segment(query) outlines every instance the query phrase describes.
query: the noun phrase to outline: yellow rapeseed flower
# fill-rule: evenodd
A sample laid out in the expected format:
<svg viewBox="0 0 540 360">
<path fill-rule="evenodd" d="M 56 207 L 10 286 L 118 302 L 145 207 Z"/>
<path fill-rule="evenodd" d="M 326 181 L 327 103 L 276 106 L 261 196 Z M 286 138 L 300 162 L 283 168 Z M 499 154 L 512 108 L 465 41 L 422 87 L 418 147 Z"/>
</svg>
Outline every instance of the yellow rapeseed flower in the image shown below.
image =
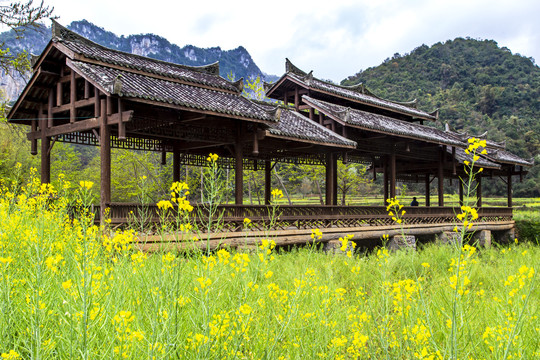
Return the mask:
<svg viewBox="0 0 540 360">
<path fill-rule="evenodd" d="M 89 190 L 92 188 L 94 183 L 90 181 L 80 181 L 80 187 L 84 189 Z"/>
</svg>

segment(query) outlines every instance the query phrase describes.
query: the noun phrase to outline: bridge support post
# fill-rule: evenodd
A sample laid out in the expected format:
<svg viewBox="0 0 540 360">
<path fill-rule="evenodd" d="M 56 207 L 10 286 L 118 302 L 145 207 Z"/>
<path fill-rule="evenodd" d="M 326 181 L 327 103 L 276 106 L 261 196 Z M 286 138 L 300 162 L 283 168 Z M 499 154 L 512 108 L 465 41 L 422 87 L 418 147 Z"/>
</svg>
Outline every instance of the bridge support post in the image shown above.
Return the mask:
<svg viewBox="0 0 540 360">
<path fill-rule="evenodd" d="M 446 245 L 447 244 L 454 244 L 458 241 L 459 237 L 459 234 L 455 232 L 448 231 L 444 231 L 444 232 L 439 233 L 436 238 L 436 242 L 440 244 Z"/>
<path fill-rule="evenodd" d="M 479 230 L 481 231 L 477 231 L 472 238 L 478 242 L 478 246 L 487 248 L 491 246 L 491 238 L 492 240 L 491 231 L 489 230 Z"/>
<path fill-rule="evenodd" d="M 516 237 L 516 233 L 515 228 L 511 228 L 511 229 L 499 231 L 493 231 L 492 234 L 492 239 L 498 243 L 506 243 L 513 242 Z"/>
<path fill-rule="evenodd" d="M 391 237 L 387 244 L 387 248 L 392 251 L 402 250 L 402 249 L 406 250 L 408 249 L 412 250 L 416 250 L 416 240 L 415 236 L 411 235 L 396 235 Z"/>
</svg>

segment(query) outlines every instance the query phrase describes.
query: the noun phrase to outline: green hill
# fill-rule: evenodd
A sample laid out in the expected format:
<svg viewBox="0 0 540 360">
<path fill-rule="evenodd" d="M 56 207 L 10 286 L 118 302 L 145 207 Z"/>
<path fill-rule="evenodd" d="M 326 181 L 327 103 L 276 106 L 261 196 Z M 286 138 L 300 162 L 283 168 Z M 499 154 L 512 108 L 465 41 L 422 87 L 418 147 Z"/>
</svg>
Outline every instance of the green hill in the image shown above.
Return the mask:
<svg viewBox="0 0 540 360">
<path fill-rule="evenodd" d="M 384 98 L 402 101 L 417 98 L 419 108 L 426 110 L 440 109 L 440 122 L 436 125 L 442 127 L 445 122 L 458 131 L 467 131 L 472 135 L 478 135 L 488 130 L 488 138 L 497 141 L 506 140 L 507 149 L 525 158 L 535 157 L 536 164 L 522 183 L 515 186 L 515 196 L 540 196 L 540 69 L 532 59 L 513 53 L 505 47 L 500 48 L 495 41 L 458 38 L 444 43 L 438 43 L 430 47 L 423 45 L 404 55 L 396 54 L 378 66 L 364 70 L 342 81 L 342 85 L 352 85 L 362 82 L 374 93 Z M 502 186 L 493 186 L 492 194 L 503 193 Z"/>
</svg>

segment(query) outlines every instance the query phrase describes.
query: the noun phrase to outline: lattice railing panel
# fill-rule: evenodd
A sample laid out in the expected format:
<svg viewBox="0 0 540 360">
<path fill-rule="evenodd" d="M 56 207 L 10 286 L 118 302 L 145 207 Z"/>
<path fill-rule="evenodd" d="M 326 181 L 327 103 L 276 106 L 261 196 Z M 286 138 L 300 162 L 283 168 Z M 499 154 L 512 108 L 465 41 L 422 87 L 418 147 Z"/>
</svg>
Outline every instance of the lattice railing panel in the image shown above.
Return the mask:
<svg viewBox="0 0 540 360">
<path fill-rule="evenodd" d="M 279 207 L 279 217 L 275 220 L 271 230 L 328 228 L 334 227 L 389 226 L 395 225 L 394 221 L 387 214 L 385 207 L 371 206 L 311 206 L 293 205 Z M 244 217 L 251 220 L 250 228 L 254 230 L 269 230 L 270 222 L 269 214 L 270 208 L 266 206 L 238 205 L 220 205 L 213 217 L 222 219 L 221 231 L 238 231 L 244 228 Z M 459 208 L 445 207 L 407 207 L 403 220 L 404 225 L 438 224 L 447 223 L 458 223 L 455 214 L 460 212 Z M 125 224 L 130 217 L 140 213 L 142 206 L 137 204 L 125 204 L 113 203 L 110 207 L 111 222 L 116 225 Z M 478 222 L 507 221 L 512 220 L 512 208 L 480 208 Z M 204 221 L 208 216 L 208 209 L 202 206 L 195 205 L 195 209 L 190 213 L 190 217 L 194 223 L 205 225 Z M 150 223 L 159 223 L 158 208 L 154 204 L 145 207 Z M 175 210 L 170 210 L 168 214 L 172 217 L 176 216 Z M 99 209 L 95 208 L 96 213 L 99 214 Z M 218 229 L 210 229 L 214 231 Z"/>
</svg>

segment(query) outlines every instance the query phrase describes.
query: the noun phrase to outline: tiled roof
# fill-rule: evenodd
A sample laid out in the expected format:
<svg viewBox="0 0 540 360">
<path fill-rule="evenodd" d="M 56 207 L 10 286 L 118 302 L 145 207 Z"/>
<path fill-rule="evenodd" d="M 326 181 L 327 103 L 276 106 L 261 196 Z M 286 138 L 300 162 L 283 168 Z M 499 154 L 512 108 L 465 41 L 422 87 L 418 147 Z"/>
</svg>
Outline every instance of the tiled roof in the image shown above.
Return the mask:
<svg viewBox="0 0 540 360">
<path fill-rule="evenodd" d="M 160 79 L 107 67 L 82 62 L 70 61 L 70 66 L 90 81 L 96 84 L 109 93 L 124 97 L 145 99 L 158 102 L 178 105 L 183 107 L 208 111 L 223 114 L 271 122 L 276 122 L 275 114 L 241 96 L 237 95 Z"/>
<path fill-rule="evenodd" d="M 489 158 L 493 159 L 498 162 L 511 164 L 516 165 L 520 165 L 529 167 L 535 165 L 533 160 L 529 161 L 525 160 L 520 157 L 505 150 L 499 149 L 492 149 L 488 147 L 487 150 Z"/>
<path fill-rule="evenodd" d="M 481 157 L 475 162 L 476 166 L 485 168 L 500 169 L 501 167 L 500 165 L 485 158 Z M 460 164 L 464 164 L 464 161 L 471 161 L 471 155 L 466 154 L 463 148 L 456 148 L 456 159 Z M 451 154 L 452 153 L 452 149 L 451 148 L 447 148 L 447 152 Z"/>
<path fill-rule="evenodd" d="M 374 113 L 349 108 L 314 99 L 307 96 L 303 96 L 303 100 L 328 116 L 353 126 L 367 130 L 424 141 L 459 147 L 466 147 L 465 143 L 455 136 L 435 128 L 405 121 Z"/>
<path fill-rule="evenodd" d="M 318 90 L 352 100 L 361 104 L 369 105 L 418 118 L 432 120 L 436 120 L 437 116 L 414 108 L 416 101 L 405 103 L 395 102 L 379 98 L 367 90 L 362 84 L 353 86 L 341 86 L 314 78 L 312 72 L 306 73 L 295 66 L 287 59 L 286 66 L 287 73 L 282 77 L 289 77 L 294 81 L 301 84 L 308 89 L 317 91 Z M 281 79 L 274 84 L 279 84 Z"/>
<path fill-rule="evenodd" d="M 104 63 L 116 65 L 130 69 L 136 70 L 167 77 L 214 88 L 236 92 L 240 92 L 238 86 L 219 76 L 219 64 L 217 63 L 205 66 L 195 67 L 175 64 L 107 48 L 91 41 L 73 32 L 62 26 L 53 20 L 53 42 L 65 45 L 68 49 L 85 58 L 99 61 Z"/>
<path fill-rule="evenodd" d="M 355 148 L 357 143 L 337 134 L 323 126 L 311 120 L 305 116 L 293 110 L 282 108 L 280 108 L 280 114 L 278 123 L 270 124 L 268 131 L 272 134 L 278 136 L 282 136 L 316 142 L 324 144 L 334 144 L 339 146 L 343 146 Z M 260 105 L 270 111 L 274 108 L 272 105 L 262 104 Z"/>
</svg>

